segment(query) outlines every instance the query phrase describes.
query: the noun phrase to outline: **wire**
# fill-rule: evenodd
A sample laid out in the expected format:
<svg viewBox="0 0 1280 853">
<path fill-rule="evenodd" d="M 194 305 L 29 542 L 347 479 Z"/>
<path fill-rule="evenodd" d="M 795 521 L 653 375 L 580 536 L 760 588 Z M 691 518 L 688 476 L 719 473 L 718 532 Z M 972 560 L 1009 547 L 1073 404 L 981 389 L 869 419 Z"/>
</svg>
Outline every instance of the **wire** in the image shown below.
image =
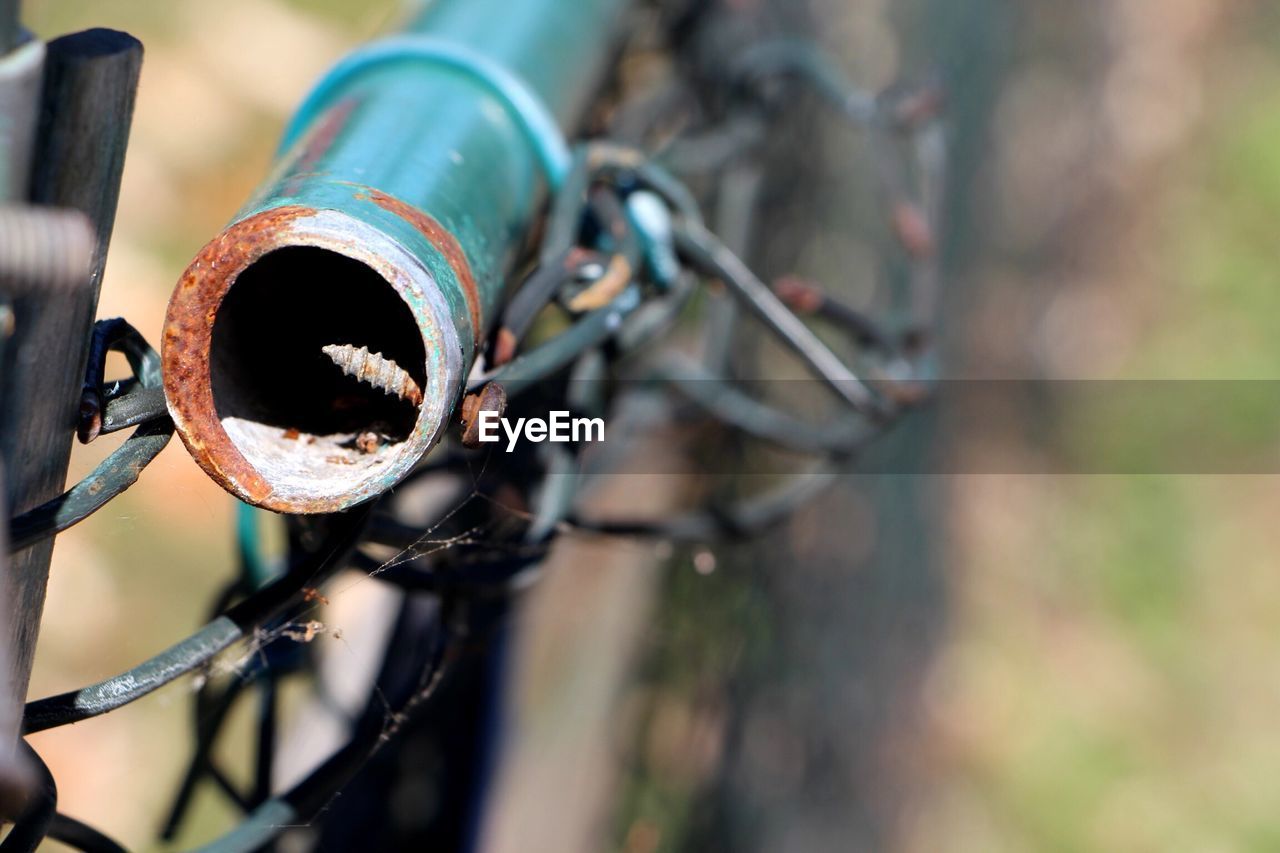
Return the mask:
<svg viewBox="0 0 1280 853">
<path fill-rule="evenodd" d="M 55 840 L 84 853 L 127 853 L 126 848 L 100 831 L 76 819 L 61 813 L 56 813 L 50 825 L 47 837 Z"/>
<path fill-rule="evenodd" d="M 373 728 L 362 718 L 349 741 L 289 792 L 268 797 L 278 709 L 276 679 L 305 665 L 307 656 L 266 651 L 275 627 L 309 598 L 302 592 L 348 566 L 411 590 L 467 605 L 511 595 L 537 574 L 556 533 L 645 536 L 690 543 L 757 536 L 787 518 L 833 482 L 836 468 L 885 432 L 907 408 L 902 379 L 919 379 L 918 355 L 899 338 L 838 300 L 803 294 L 815 315 L 853 338 L 862 353 L 882 359 L 864 380 L 798 317 L 805 305 L 787 305 L 705 226 L 696 198 L 686 184 L 643 152 L 599 140 L 570 149 L 556 121 L 527 83 L 468 48 L 424 36 L 385 38 L 346 57 L 314 88 L 285 132 L 281 152 L 294 146 L 339 92 L 359 76 L 387 62 L 420 62 L 463 74 L 497 98 L 526 136 L 553 192 L 535 267 L 503 311 L 496 341 L 507 348 L 466 390 L 497 382 L 512 398 L 538 388 L 571 408 L 599 412 L 637 405 L 650 416 L 695 411 L 737 432 L 818 458 L 808 472 L 733 503 L 717 503 L 660 518 L 595 517 L 577 504 L 585 483 L 610 468 L 589 459 L 585 470 L 576 447 L 559 445 L 512 457 L 494 471 L 475 455 L 454 451 L 438 456 L 403 481 L 404 491 L 429 474 L 447 475 L 473 487 L 463 505 L 473 507 L 446 544 L 457 548 L 425 555 L 419 549 L 426 532 L 443 525 L 458 506 L 428 527 L 405 523 L 374 504 L 311 520 L 290 519 L 287 570 L 277 576 L 263 554 L 261 513 L 244 503 L 236 511 L 241 572 L 202 629 L 134 668 L 82 689 L 27 703 L 23 720 L 25 734 L 106 714 L 192 672 L 209 667 L 217 655 L 247 637 L 263 644 L 249 669 L 218 689 L 206 686 L 196 694 L 196 750 L 164 831 L 175 833 L 195 786 L 206 775 L 248 816 L 205 850 L 257 850 L 278 837 L 290 825 L 310 820 L 433 696 L 466 639 L 467 619 L 455 630 L 443 613 L 420 688 Z M 85 398 L 99 422 L 82 422 L 82 435 L 92 436 L 138 424 L 139 429 L 87 479 L 56 500 L 12 520 L 13 542 L 18 549 L 73 525 L 135 482 L 173 432 L 159 393 L 159 356 L 122 320 L 97 324 Z M 814 425 L 748 394 L 722 362 L 710 367 L 676 356 L 653 360 L 640 347 L 675 327 L 699 281 L 719 280 L 844 403 L 843 416 Z M 874 152 L 898 228 L 919 238 L 902 241 L 930 287 L 932 258 L 921 251 L 932 231 L 914 231 L 915 201 L 886 148 L 891 130 L 908 136 L 931 105 L 893 112 L 892 105 L 850 86 L 837 67 L 810 44 L 769 43 L 749 52 L 731 69 L 739 85 L 758 86 L 766 77 L 797 76 L 814 87 L 856 124 L 869 125 L 875 134 Z M 105 835 L 56 811 L 56 784 L 37 755 L 32 763 L 42 772 L 29 806 L 0 851 L 34 849 L 46 835 L 86 851 L 117 851 L 123 848 Z M 259 688 L 258 751 L 252 793 L 242 793 L 211 758 L 229 709 L 251 684 Z M 767 129 L 760 110 L 733 116 L 722 126 L 672 146 L 668 162 L 697 161 L 697 170 L 711 176 L 760 143 Z M 575 320 L 541 345 L 517 353 L 537 318 L 553 302 Z M 108 350 L 122 350 L 136 375 L 107 389 L 101 377 Z M 923 230 L 938 209 L 941 163 L 933 163 L 922 204 Z M 362 543 L 402 549 L 383 562 L 355 548 Z M 938 146 L 916 146 L 920 157 L 941 158 Z M 614 382 L 619 377 L 642 377 L 629 387 Z M 893 366 L 891 382 L 882 375 L 885 362 Z M 499 499 L 514 493 L 510 508 Z"/>
<path fill-rule="evenodd" d="M 14 825 L 8 835 L 0 845 L 0 853 L 33 853 L 48 834 L 56 813 L 57 801 L 57 788 L 56 783 L 48 767 L 26 740 L 19 740 L 19 748 L 35 771 L 36 778 L 28 792 L 28 803 L 22 814 L 14 817 Z"/>
<path fill-rule="evenodd" d="M 145 662 L 110 679 L 73 691 L 27 703 L 23 720 L 23 733 L 32 733 L 98 716 L 123 706 L 208 663 L 216 656 L 283 611 L 296 601 L 304 587 L 313 586 L 340 566 L 343 558 L 355 544 L 372 508 L 368 505 L 331 517 L 335 528 L 318 551 L 306 555 L 288 572 L 247 597 L 198 631 Z"/>
</svg>

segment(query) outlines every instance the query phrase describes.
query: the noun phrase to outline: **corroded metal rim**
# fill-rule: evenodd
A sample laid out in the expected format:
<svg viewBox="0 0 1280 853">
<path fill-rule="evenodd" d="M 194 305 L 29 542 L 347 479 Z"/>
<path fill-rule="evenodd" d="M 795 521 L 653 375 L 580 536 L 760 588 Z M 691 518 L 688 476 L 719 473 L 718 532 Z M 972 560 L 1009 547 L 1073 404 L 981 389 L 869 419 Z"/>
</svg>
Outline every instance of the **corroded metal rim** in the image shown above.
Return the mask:
<svg viewBox="0 0 1280 853">
<path fill-rule="evenodd" d="M 235 223 L 207 244 L 184 272 L 168 306 L 162 344 L 165 397 L 179 434 L 194 459 L 213 479 L 237 497 L 258 506 L 280 512 L 309 513 L 339 511 L 374 497 L 402 479 L 442 435 L 461 387 L 462 353 L 446 302 L 426 267 L 395 241 L 372 226 L 338 211 L 286 205 L 259 213 Z M 427 385 L 414 427 L 408 438 L 382 450 L 377 465 L 361 471 L 335 471 L 333 476 L 314 476 L 305 465 L 292 466 L 258 452 L 252 444 L 236 440 L 218 415 L 211 376 L 212 333 L 219 308 L 240 274 L 271 251 L 291 247 L 317 247 L 362 262 L 383 278 L 402 298 L 411 311 L 422 336 L 426 359 Z M 298 454 L 309 453 L 305 442 L 292 442 Z"/>
<path fill-rule="evenodd" d="M 404 220 L 422 234 L 441 255 L 452 269 L 465 301 L 476 348 L 480 348 L 485 332 L 485 327 L 480 293 L 464 251 L 453 235 L 437 220 L 407 203 L 373 188 L 364 188 L 355 195 L 357 200 L 367 200 Z"/>
</svg>

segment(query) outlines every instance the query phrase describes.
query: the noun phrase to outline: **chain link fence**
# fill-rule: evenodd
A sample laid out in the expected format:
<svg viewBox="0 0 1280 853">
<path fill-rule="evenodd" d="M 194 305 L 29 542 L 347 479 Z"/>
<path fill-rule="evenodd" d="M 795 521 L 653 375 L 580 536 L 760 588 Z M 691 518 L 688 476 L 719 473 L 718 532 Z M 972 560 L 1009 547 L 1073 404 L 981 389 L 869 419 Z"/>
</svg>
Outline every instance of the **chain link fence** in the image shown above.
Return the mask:
<svg viewBox="0 0 1280 853">
<path fill-rule="evenodd" d="M 257 514 L 242 513 L 236 576 L 212 605 L 208 623 L 149 660 L 94 685 L 25 703 L 20 732 L 31 734 L 113 712 L 184 676 L 194 677 L 193 753 L 161 834 L 172 839 L 183 824 L 198 786 L 212 784 L 245 816 L 208 850 L 258 850 L 298 827 L 320 827 L 334 845 L 343 830 L 326 823 L 339 793 L 414 724 L 450 725 L 448 683 L 478 677 L 500 639 L 513 595 L 532 581 L 558 536 L 641 536 L 676 544 L 759 537 L 823 491 L 836 471 L 928 399 L 939 275 L 936 252 L 947 152 L 937 84 L 901 85 L 879 94 L 860 90 L 813 42 L 770 41 L 714 57 L 649 89 L 607 95 L 592 134 L 573 149 L 572 165 L 520 263 L 490 339 L 485 370 L 472 375 L 458 428 L 394 491 L 342 513 L 285 517 L 282 553 L 267 555 Z M 700 202 L 761 166 L 760 152 L 799 95 L 814 96 L 866 139 L 893 254 L 903 270 L 900 298 L 886 317 L 870 317 L 812 281 L 761 281 L 731 248 L 750 227 L 724 241 L 705 226 Z M 348 741 L 290 789 L 272 790 L 283 681 L 315 674 L 311 640 L 334 629 L 316 618 L 329 578 L 348 569 L 417 594 L 400 609 L 369 702 L 349 720 Z M 135 484 L 172 435 L 157 352 L 123 319 L 94 324 L 75 430 L 83 443 L 126 428 L 134 433 L 90 475 L 57 497 L 14 515 L 7 530 L 12 554 L 49 541 Z M 747 495 L 701 485 L 708 498 L 666 517 L 604 517 L 581 497 L 591 484 L 618 472 L 630 448 L 625 436 L 653 429 L 657 423 L 704 447 L 728 433 L 811 460 L 805 473 Z M 5 801 L 13 824 L 3 850 L 34 849 L 46 836 L 85 851 L 122 849 L 105 835 L 57 811 L 56 784 L 24 741 L 27 796 Z M 828 395 L 820 422 L 792 404 L 763 399 L 734 371 L 733 350 L 764 334 L 778 342 Z M 488 409 L 520 414 L 561 410 L 605 419 L 610 433 L 604 445 L 523 443 L 509 451 L 476 442 L 476 412 Z M 218 746 L 233 708 L 248 695 L 257 696 L 251 785 L 234 782 L 220 764 Z M 694 11 L 648 9 L 650 24 L 631 51 L 668 51 Z M 132 375 L 108 381 L 104 367 L 108 352 L 124 353 Z M 760 201 L 748 192 L 738 214 L 749 220 Z"/>
</svg>

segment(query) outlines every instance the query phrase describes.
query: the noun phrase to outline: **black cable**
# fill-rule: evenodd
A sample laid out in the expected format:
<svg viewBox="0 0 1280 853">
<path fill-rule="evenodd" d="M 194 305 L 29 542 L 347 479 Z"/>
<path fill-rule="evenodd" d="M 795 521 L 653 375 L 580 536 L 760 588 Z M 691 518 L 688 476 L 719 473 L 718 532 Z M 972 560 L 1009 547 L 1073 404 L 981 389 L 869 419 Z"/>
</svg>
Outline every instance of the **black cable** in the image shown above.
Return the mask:
<svg viewBox="0 0 1280 853">
<path fill-rule="evenodd" d="M 29 792 L 26 807 L 21 815 L 15 816 L 14 825 L 9 834 L 0 845 L 0 853 L 33 853 L 48 834 L 56 813 L 57 799 L 56 783 L 48 767 L 31 746 L 24 739 L 19 741 L 19 747 L 35 772 L 36 778 Z"/>
<path fill-rule="evenodd" d="M 127 853 L 127 849 L 105 834 L 89 825 L 62 813 L 56 813 L 49 828 L 48 837 L 84 853 Z"/>
</svg>

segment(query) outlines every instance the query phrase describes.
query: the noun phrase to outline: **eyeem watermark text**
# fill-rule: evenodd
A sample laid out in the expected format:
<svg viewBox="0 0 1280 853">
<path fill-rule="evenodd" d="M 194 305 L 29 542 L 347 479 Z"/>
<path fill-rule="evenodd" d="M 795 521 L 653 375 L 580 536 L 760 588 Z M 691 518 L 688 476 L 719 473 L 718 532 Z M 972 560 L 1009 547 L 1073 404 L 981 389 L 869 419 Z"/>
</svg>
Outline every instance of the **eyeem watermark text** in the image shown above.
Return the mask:
<svg viewBox="0 0 1280 853">
<path fill-rule="evenodd" d="M 506 451 L 511 452 L 522 438 L 535 443 L 546 441 L 558 443 L 596 442 L 604 440 L 604 422 L 602 418 L 571 417 L 570 412 L 563 410 L 550 411 L 547 419 L 534 417 L 517 419 L 513 422 L 494 411 L 486 410 L 478 414 L 479 440 L 483 443 L 495 443 L 503 440 L 498 427 L 507 439 Z"/>
</svg>

